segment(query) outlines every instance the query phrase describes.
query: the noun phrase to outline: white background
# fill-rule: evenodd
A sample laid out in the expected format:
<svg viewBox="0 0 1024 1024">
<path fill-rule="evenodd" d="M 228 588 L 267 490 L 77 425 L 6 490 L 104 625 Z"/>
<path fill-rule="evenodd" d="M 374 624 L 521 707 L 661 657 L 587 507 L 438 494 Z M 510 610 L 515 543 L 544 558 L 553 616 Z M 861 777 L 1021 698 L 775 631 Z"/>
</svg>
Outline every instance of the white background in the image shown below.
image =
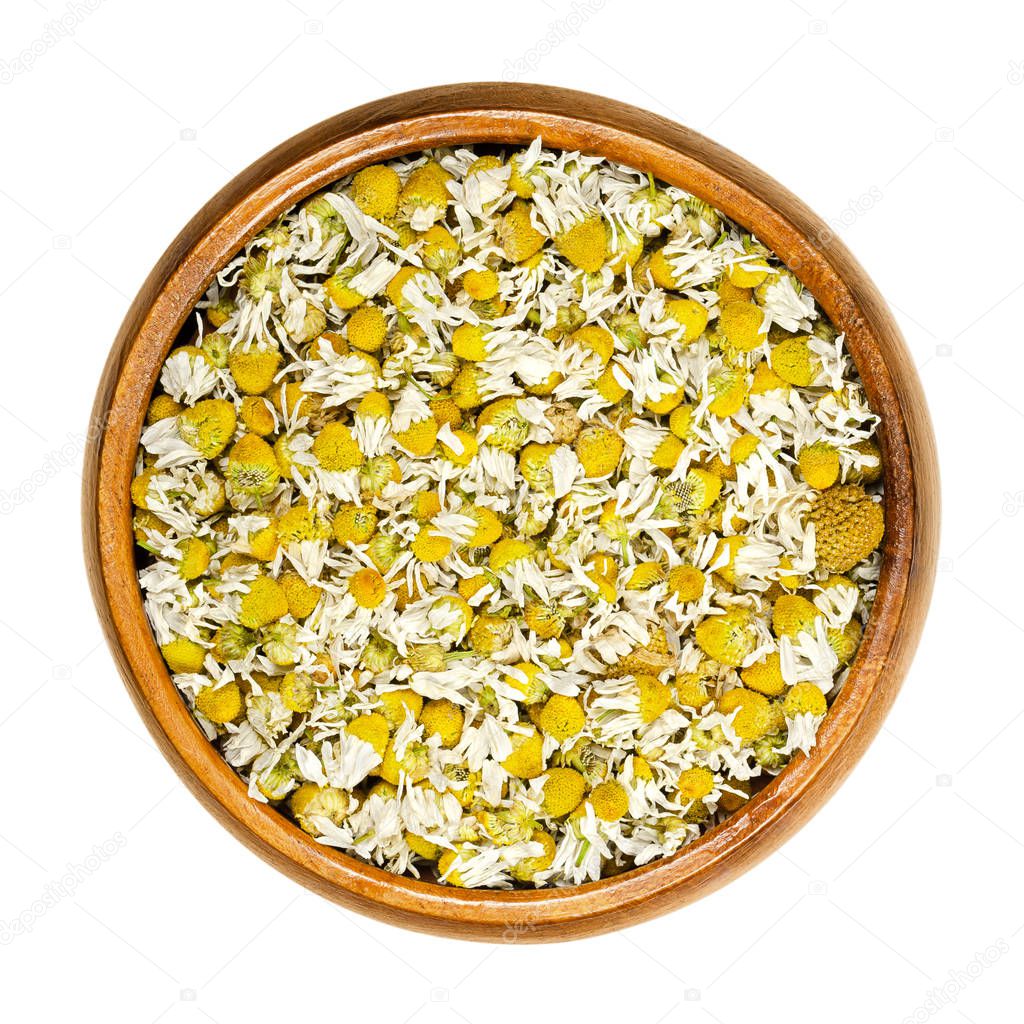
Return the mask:
<svg viewBox="0 0 1024 1024">
<path fill-rule="evenodd" d="M 112 1021 L 362 1020 L 500 1024 L 535 1019 L 685 1021 L 1004 1021 L 1012 1017 L 1024 961 L 1024 906 L 1019 898 L 1024 830 L 1018 752 L 1024 736 L 1021 666 L 1024 470 L 1020 456 L 1024 203 L 1019 134 L 1024 112 L 1024 14 L 997 0 L 893 4 L 892 0 L 736 0 L 687 4 L 630 0 L 388 3 L 359 0 L 181 0 L 174 4 L 109 0 L 66 8 L 62 0 L 5 0 L 0 18 L 0 333 L 0 526 L 4 567 L 0 601 L 3 672 L 0 687 L 0 997 L 7 1020 L 90 1016 Z M 402 932 L 344 912 L 298 887 L 234 842 L 181 786 L 144 731 L 104 647 L 84 580 L 79 539 L 80 460 L 94 387 L 120 320 L 147 272 L 182 225 L 222 184 L 273 145 L 326 116 L 391 92 L 448 81 L 505 78 L 569 85 L 642 105 L 705 132 L 776 176 L 831 222 L 876 280 L 898 316 L 931 402 L 945 474 L 942 559 L 931 616 L 914 668 L 883 732 L 839 794 L 790 844 L 737 882 L 692 907 L 623 933 L 558 947 L 466 944 Z M 72 28 L 59 37 L 46 25 L 63 15 Z M 56 888 L 70 868 L 78 877 L 73 893 Z"/>
</svg>

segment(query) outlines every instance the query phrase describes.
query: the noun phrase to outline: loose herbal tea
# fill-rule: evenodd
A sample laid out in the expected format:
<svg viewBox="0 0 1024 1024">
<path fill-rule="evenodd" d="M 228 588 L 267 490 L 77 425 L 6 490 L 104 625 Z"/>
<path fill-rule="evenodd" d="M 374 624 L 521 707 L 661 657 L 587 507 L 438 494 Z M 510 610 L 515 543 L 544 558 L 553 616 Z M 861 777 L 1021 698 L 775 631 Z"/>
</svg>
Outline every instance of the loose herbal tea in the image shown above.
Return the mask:
<svg viewBox="0 0 1024 1024">
<path fill-rule="evenodd" d="M 320 842 L 392 871 L 473 888 L 581 884 L 675 852 L 735 810 L 799 751 L 807 752 L 857 649 L 877 580 L 883 526 L 876 424 L 842 340 L 800 283 L 767 248 L 696 197 L 602 158 L 544 149 L 539 139 L 524 151 L 439 150 L 365 168 L 283 214 L 222 270 L 196 312 L 197 339 L 168 355 L 144 427 L 132 493 L 146 611 L 174 681 L 201 726 L 258 801 L 271 802 Z"/>
</svg>

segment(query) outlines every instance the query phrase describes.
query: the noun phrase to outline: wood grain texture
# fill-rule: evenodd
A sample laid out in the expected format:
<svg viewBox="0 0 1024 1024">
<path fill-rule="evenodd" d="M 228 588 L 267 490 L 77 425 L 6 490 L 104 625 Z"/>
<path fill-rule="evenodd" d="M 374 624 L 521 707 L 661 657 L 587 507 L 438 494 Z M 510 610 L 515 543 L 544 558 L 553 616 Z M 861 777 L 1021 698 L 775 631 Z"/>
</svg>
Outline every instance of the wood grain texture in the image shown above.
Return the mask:
<svg viewBox="0 0 1024 1024">
<path fill-rule="evenodd" d="M 933 434 L 921 386 L 892 315 L 865 272 L 823 222 L 783 187 L 745 161 L 695 132 L 643 110 L 585 93 L 543 86 L 479 83 L 435 88 L 389 97 L 326 120 L 280 145 L 233 180 L 192 219 L 157 264 L 129 309 L 103 372 L 94 408 L 83 495 L 85 557 L 96 607 L 116 663 L 140 714 L 164 754 L 197 798 L 246 846 L 302 884 L 339 904 L 395 924 L 454 937 L 496 941 L 543 941 L 569 939 L 631 925 L 692 901 L 734 879 L 790 837 L 838 787 L 879 729 L 909 666 L 923 625 L 934 578 L 939 520 L 938 470 Z M 886 536 L 877 598 L 850 676 L 822 725 L 813 754 L 796 758 L 784 772 L 737 813 L 674 856 L 601 882 L 563 889 L 504 892 L 464 890 L 398 877 L 318 844 L 279 813 L 248 798 L 245 786 L 201 733 L 169 677 L 145 617 L 135 569 L 129 489 L 143 417 L 164 358 L 218 269 L 267 223 L 302 198 L 362 166 L 426 147 L 479 142 L 526 144 L 539 134 L 551 148 L 578 149 L 639 168 L 710 202 L 769 246 L 806 285 L 846 338 L 872 406 L 881 418 L 880 439 L 884 455 Z"/>
</svg>

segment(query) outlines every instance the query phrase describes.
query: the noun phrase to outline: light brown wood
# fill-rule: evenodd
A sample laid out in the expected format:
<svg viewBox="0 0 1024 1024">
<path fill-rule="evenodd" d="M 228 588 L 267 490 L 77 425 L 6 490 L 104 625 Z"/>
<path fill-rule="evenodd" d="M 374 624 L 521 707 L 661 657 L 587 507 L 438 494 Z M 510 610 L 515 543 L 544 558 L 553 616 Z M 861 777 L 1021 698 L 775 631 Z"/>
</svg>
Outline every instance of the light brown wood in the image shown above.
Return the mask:
<svg viewBox="0 0 1024 1024">
<path fill-rule="evenodd" d="M 83 496 L 85 555 L 94 598 L 115 661 L 142 718 L 170 763 L 208 810 L 249 848 L 311 890 L 355 910 L 407 927 L 454 937 L 499 941 L 541 941 L 567 939 L 632 925 L 706 895 L 749 868 L 795 833 L 841 783 L 879 729 L 910 664 L 923 624 L 934 578 L 939 518 L 938 473 L 934 439 L 920 383 L 892 316 L 868 276 L 822 221 L 766 174 L 697 133 L 640 109 L 584 93 L 549 87 L 485 83 L 434 88 L 390 97 L 329 119 L 284 143 L 235 178 L 192 219 L 154 268 L 125 318 L 104 370 L 95 403 Z M 249 799 L 245 786 L 202 735 L 168 675 L 145 618 L 135 570 L 129 488 L 143 416 L 163 360 L 217 270 L 258 230 L 298 200 L 362 166 L 430 146 L 478 142 L 525 144 L 538 135 L 552 148 L 578 149 L 643 169 L 712 203 L 774 250 L 802 280 L 845 336 L 873 407 L 881 417 L 880 439 L 884 453 L 886 536 L 877 600 L 849 677 L 821 728 L 812 756 L 801 756 L 740 811 L 673 857 L 600 882 L 564 889 L 505 892 L 460 890 L 392 875 L 318 844 L 276 811 Z"/>
</svg>

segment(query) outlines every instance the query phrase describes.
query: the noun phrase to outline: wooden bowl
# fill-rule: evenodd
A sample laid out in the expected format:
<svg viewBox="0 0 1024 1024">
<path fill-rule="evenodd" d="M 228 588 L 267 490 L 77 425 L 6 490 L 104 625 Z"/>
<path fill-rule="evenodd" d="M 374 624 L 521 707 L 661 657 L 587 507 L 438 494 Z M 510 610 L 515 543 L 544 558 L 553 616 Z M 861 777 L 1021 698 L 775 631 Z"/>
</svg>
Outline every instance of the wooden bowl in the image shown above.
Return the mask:
<svg viewBox="0 0 1024 1024">
<path fill-rule="evenodd" d="M 191 220 L 153 269 L 126 316 L 104 370 L 95 403 L 83 498 L 85 553 L 93 595 L 114 658 L 145 723 L 173 767 L 209 811 L 249 848 L 311 890 L 352 909 L 413 929 L 478 940 L 543 941 L 573 938 L 635 924 L 715 890 L 774 850 L 807 821 L 844 779 L 882 724 L 916 648 L 933 584 L 939 521 L 939 487 L 934 440 L 922 389 L 897 327 L 873 283 L 826 225 L 783 187 L 740 158 L 700 135 L 652 113 L 590 94 L 533 85 L 466 84 L 415 91 L 374 102 L 326 120 L 282 144 L 236 177 Z M 642 170 L 699 196 L 754 233 L 793 270 L 845 336 L 872 406 L 881 418 L 886 532 L 877 597 L 850 675 L 820 729 L 812 755 L 798 757 L 740 811 L 673 856 L 594 884 L 529 891 L 463 890 L 396 876 L 319 844 L 274 809 L 249 799 L 245 786 L 199 729 L 169 676 L 146 619 L 136 573 L 129 490 L 144 413 L 163 361 L 218 269 L 267 223 L 304 197 L 365 165 L 429 147 L 470 143 L 527 144 L 539 134 L 548 147 L 595 153 Z"/>
</svg>

